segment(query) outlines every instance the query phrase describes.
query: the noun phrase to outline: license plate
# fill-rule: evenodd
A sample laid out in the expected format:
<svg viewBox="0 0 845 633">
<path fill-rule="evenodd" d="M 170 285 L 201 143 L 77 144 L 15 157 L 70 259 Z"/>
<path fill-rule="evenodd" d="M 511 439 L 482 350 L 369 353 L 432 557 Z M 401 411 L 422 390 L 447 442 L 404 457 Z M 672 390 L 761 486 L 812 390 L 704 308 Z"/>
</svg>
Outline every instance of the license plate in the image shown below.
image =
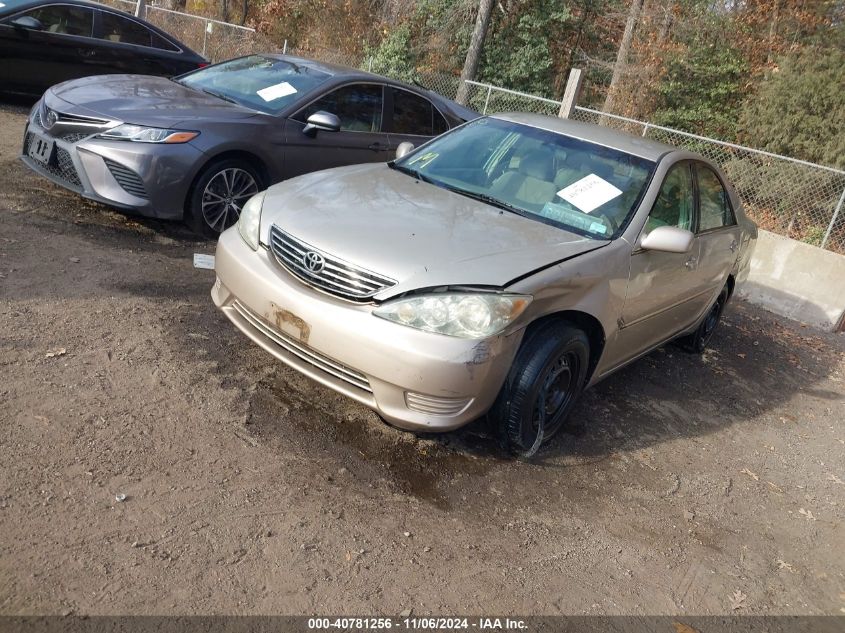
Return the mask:
<svg viewBox="0 0 845 633">
<path fill-rule="evenodd" d="M 46 165 L 48 164 L 52 155 L 54 147 L 54 141 L 50 139 L 43 137 L 36 133 L 33 133 L 28 152 L 29 157 L 36 161 Z"/>
</svg>

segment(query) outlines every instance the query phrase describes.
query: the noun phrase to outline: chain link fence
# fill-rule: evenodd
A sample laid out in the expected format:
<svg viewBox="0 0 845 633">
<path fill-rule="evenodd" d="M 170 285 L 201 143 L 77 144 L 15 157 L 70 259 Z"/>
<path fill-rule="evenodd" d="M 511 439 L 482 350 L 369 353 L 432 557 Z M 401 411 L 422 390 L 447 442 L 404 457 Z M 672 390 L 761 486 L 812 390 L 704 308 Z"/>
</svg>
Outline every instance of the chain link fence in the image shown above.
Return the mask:
<svg viewBox="0 0 845 633">
<path fill-rule="evenodd" d="M 582 107 L 576 107 L 571 119 L 607 126 L 701 154 L 721 166 L 734 185 L 747 213 L 761 228 L 795 239 L 840 253 L 845 255 L 845 171 L 815 164 L 763 151 Z M 557 115 L 562 102 L 538 97 L 477 82 L 468 82 L 470 86 L 468 105 L 485 114 L 506 111 L 518 111 Z"/>
<path fill-rule="evenodd" d="M 221 21 L 171 10 L 166 8 L 147 4 L 145 20 L 167 32 L 186 45 L 211 61 L 215 62 L 253 52 L 276 50 L 266 38 L 251 28 Z M 134 0 L 96 0 L 100 3 L 133 14 L 137 5 Z"/>
<path fill-rule="evenodd" d="M 814 164 L 730 143 L 582 107 L 575 107 L 572 119 L 611 127 L 702 154 L 722 167 L 733 183 L 747 212 L 761 228 L 830 250 L 845 254 L 845 171 Z M 276 51 L 389 75 L 389 70 L 374 67 L 372 58 L 350 55 L 327 49 L 294 49 L 285 42 L 275 43 L 250 28 L 148 5 L 146 19 L 174 36 L 213 62 L 251 53 Z M 562 102 L 469 80 L 467 105 L 483 114 L 507 111 L 534 112 L 553 116 L 558 114 Z M 456 75 L 417 71 L 414 82 L 451 99 L 455 98 L 460 81 Z M 131 0 L 99 0 L 104 4 L 132 13 L 137 3 Z"/>
</svg>

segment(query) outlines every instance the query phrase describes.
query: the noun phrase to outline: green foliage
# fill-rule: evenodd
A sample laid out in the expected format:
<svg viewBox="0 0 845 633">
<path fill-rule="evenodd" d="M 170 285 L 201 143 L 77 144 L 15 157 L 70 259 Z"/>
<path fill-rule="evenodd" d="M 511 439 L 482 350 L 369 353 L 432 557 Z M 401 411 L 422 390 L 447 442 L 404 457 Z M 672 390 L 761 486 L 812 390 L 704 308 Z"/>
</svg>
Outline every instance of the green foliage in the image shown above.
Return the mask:
<svg viewBox="0 0 845 633">
<path fill-rule="evenodd" d="M 754 96 L 748 100 L 742 114 L 743 128 L 748 141 L 770 151 L 845 169 L 845 52 L 841 49 L 820 48 L 815 47 L 806 49 L 783 60 L 777 72 L 772 72 Z"/>
<path fill-rule="evenodd" d="M 518 14 L 510 15 L 494 12 L 494 20 L 486 41 L 479 76 L 482 81 L 505 86 L 534 94 L 552 96 L 554 84 L 552 45 L 569 25 L 571 14 L 564 0 L 540 0 L 524 3 Z"/>
<path fill-rule="evenodd" d="M 403 24 L 390 30 L 377 47 L 373 48 L 365 45 L 365 68 L 369 67 L 372 72 L 382 74 L 409 82 L 415 77 L 416 57 L 411 46 L 411 35 L 409 25 Z"/>
<path fill-rule="evenodd" d="M 735 138 L 738 120 L 744 95 L 743 84 L 748 75 L 748 65 L 739 52 L 720 39 L 718 29 L 694 32 L 684 48 L 668 52 L 665 61 L 666 72 L 658 88 L 658 104 L 653 119 L 656 123 L 694 133 L 722 138 Z"/>
</svg>

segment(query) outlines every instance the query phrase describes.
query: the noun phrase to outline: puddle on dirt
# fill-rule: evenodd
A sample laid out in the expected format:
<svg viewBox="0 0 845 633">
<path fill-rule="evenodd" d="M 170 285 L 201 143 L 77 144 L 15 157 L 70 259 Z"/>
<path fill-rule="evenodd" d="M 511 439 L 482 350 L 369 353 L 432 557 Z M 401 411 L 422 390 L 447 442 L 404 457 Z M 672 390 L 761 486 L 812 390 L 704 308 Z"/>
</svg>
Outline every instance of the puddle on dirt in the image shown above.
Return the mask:
<svg viewBox="0 0 845 633">
<path fill-rule="evenodd" d="M 277 440 L 289 445 L 294 442 L 301 450 L 316 450 L 333 456 L 343 463 L 354 462 L 354 469 L 375 469 L 374 475 L 391 482 L 401 492 L 444 509 L 450 508 L 450 482 L 458 478 L 484 475 L 499 461 L 493 454 L 478 456 L 471 453 L 483 453 L 481 446 L 471 446 L 488 442 L 487 451 L 493 453 L 492 441 L 469 433 L 419 436 L 389 427 L 370 410 L 302 377 L 303 384 L 291 384 L 301 378 L 277 374 L 261 382 L 250 400 L 250 427 L 270 441 Z"/>
</svg>

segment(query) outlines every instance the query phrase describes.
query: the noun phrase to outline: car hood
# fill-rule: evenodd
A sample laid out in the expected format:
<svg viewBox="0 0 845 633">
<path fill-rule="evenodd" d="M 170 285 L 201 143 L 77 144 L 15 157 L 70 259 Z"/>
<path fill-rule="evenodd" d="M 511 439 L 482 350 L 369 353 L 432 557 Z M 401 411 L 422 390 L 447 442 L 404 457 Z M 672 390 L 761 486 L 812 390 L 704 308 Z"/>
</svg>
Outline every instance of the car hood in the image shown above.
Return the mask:
<svg viewBox="0 0 845 633">
<path fill-rule="evenodd" d="M 140 75 L 104 75 L 83 78 L 61 83 L 48 90 L 46 99 L 48 106 L 72 114 L 92 116 L 136 124 L 163 127 L 175 127 L 181 122 L 189 120 L 194 123 L 201 119 L 232 120 L 255 116 L 254 112 L 210 95 L 192 89 L 165 78 Z"/>
<path fill-rule="evenodd" d="M 375 297 L 381 299 L 412 290 L 445 286 L 482 286 L 504 288 L 513 280 L 533 271 L 603 246 L 610 242 L 586 238 L 497 208 L 436 186 L 422 182 L 382 164 L 369 164 L 331 169 L 302 176 L 269 188 L 263 205 L 261 235 L 267 236 L 272 223 L 291 235 L 328 254 L 396 280 L 398 284 Z"/>
</svg>

